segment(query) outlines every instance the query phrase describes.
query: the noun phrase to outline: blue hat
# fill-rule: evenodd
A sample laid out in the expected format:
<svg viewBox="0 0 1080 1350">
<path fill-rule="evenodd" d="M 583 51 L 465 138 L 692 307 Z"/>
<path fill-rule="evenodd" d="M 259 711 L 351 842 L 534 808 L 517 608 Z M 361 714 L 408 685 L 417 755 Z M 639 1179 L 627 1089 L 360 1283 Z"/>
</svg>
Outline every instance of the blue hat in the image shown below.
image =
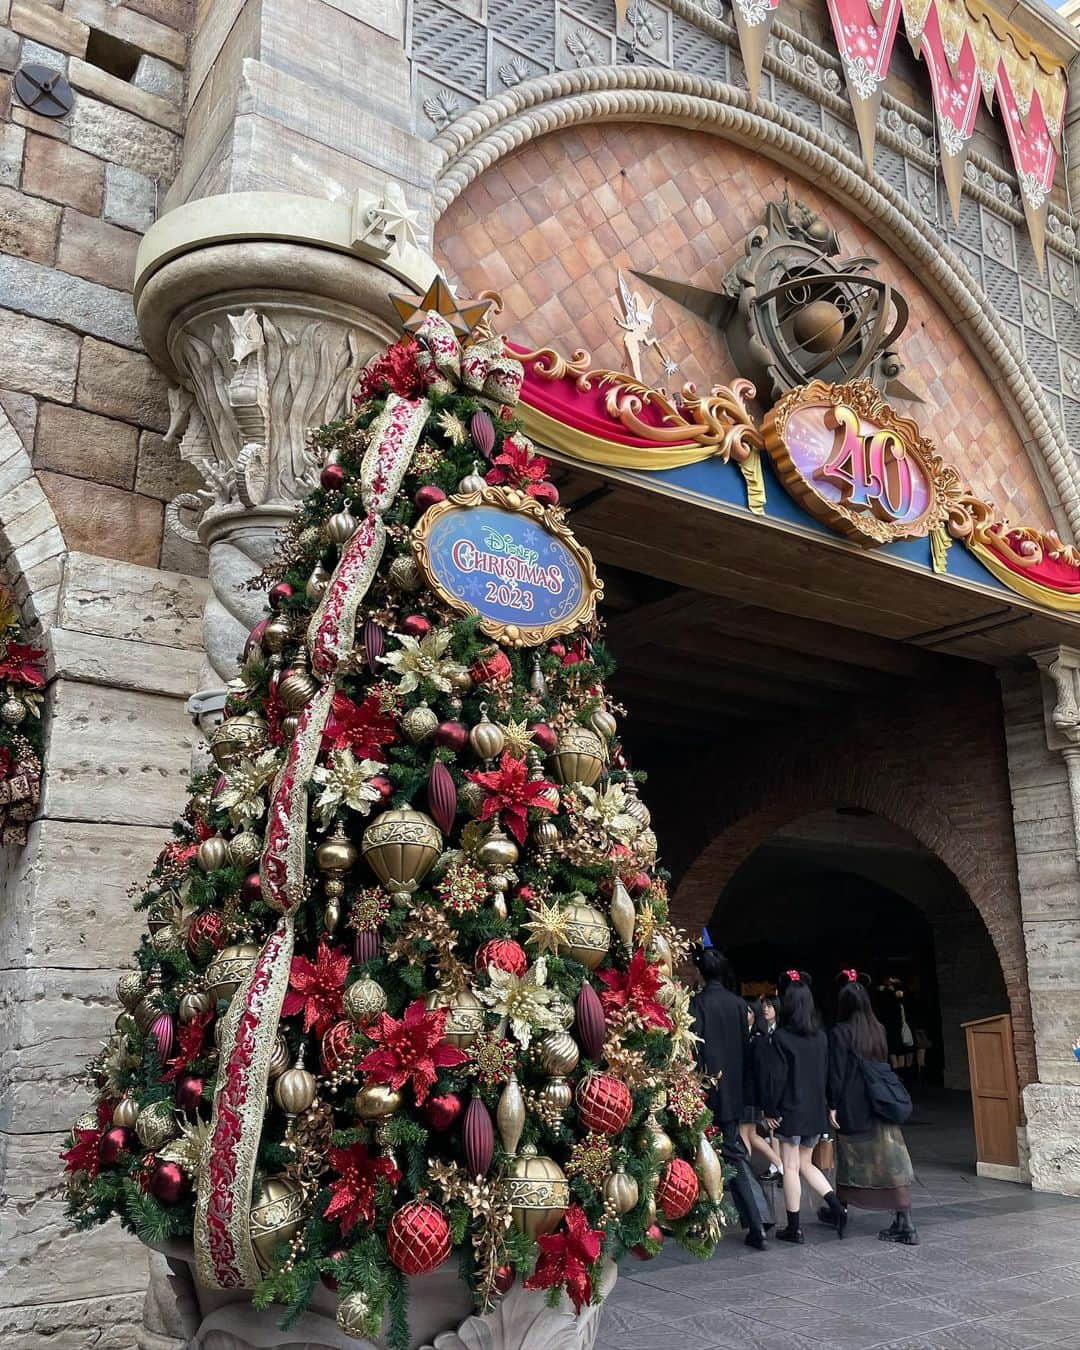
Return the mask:
<svg viewBox="0 0 1080 1350">
<path fill-rule="evenodd" d="M 702 945 L 703 949 L 709 949 L 713 947 L 713 943 L 707 927 L 702 927 Z"/>
</svg>

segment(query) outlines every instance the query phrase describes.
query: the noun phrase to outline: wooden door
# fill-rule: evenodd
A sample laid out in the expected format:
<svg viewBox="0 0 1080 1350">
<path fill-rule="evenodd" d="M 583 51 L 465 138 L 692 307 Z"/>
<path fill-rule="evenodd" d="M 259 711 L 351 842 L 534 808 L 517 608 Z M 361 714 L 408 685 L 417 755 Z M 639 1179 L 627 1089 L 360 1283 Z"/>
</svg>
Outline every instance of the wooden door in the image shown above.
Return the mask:
<svg viewBox="0 0 1080 1350">
<path fill-rule="evenodd" d="M 1004 1014 L 965 1023 L 978 1163 L 1001 1168 L 1018 1168 L 1017 1126 L 1019 1121 L 1017 1084 L 1010 1015 Z"/>
</svg>

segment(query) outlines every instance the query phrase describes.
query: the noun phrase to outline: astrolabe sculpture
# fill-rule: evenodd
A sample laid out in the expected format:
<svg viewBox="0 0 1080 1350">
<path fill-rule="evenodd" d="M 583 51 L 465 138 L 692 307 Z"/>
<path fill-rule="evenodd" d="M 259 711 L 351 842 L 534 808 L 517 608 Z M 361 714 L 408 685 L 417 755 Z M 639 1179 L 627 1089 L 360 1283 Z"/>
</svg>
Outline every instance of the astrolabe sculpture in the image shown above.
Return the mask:
<svg viewBox="0 0 1080 1350">
<path fill-rule="evenodd" d="M 723 332 L 739 373 L 751 379 L 762 400 L 770 404 L 788 391 L 817 379 L 840 384 L 864 377 L 893 399 L 917 398 L 899 379 L 903 366 L 894 347 L 908 320 L 908 306 L 902 295 L 888 282 L 873 274 L 878 261 L 868 256 L 842 257 L 837 234 L 827 223 L 785 192 L 782 202 L 768 204 L 764 220 L 745 238 L 744 255 L 725 276 L 722 291 L 713 291 L 657 274 L 634 274 Z"/>
</svg>

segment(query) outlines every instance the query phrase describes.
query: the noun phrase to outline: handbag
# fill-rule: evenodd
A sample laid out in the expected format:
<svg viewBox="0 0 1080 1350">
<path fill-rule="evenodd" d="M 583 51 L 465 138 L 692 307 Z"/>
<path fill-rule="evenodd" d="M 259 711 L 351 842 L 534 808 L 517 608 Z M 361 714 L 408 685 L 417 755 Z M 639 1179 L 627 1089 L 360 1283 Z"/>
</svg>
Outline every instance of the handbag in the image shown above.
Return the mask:
<svg viewBox="0 0 1080 1350">
<path fill-rule="evenodd" d="M 910 1096 L 893 1068 L 886 1062 L 860 1058 L 859 1063 L 872 1111 L 880 1119 L 890 1123 L 905 1124 L 912 1112 L 912 1104 Z"/>
<path fill-rule="evenodd" d="M 831 1170 L 835 1165 L 835 1143 L 831 1136 L 825 1135 L 819 1141 L 812 1152 L 812 1164 L 823 1171 Z"/>
</svg>

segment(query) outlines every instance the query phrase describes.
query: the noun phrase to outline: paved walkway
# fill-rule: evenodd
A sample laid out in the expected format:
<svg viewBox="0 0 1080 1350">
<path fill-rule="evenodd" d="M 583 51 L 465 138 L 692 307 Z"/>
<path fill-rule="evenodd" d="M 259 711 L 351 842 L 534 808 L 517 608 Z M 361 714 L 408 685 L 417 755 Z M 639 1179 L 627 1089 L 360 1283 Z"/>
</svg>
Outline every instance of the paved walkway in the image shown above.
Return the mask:
<svg viewBox="0 0 1080 1350">
<path fill-rule="evenodd" d="M 738 1231 L 727 1236 L 712 1261 L 703 1265 L 672 1247 L 647 1264 L 628 1263 L 606 1310 L 595 1350 L 885 1350 L 1018 1350 L 1045 1346 L 1080 1350 L 1080 1200 L 1036 1194 L 1022 1186 L 979 1179 L 973 1174 L 970 1123 L 956 1094 L 941 1094 L 921 1106 L 906 1131 L 920 1183 L 912 1198 L 922 1246 L 907 1249 L 877 1240 L 878 1217 L 855 1210 L 844 1242 L 816 1223 L 804 1200 L 805 1247 L 773 1243 L 765 1254 L 747 1250 Z"/>
</svg>

